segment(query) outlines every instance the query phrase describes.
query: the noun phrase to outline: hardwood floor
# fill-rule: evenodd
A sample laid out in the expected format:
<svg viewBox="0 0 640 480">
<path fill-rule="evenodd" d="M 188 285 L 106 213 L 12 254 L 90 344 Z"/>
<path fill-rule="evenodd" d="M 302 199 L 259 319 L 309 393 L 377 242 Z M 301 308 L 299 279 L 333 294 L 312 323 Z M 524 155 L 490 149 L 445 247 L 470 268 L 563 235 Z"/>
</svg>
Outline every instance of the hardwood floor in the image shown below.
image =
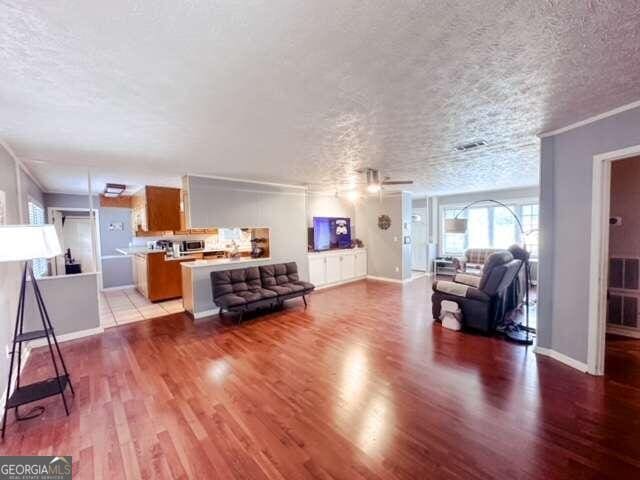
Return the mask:
<svg viewBox="0 0 640 480">
<path fill-rule="evenodd" d="M 510 478 L 640 478 L 640 384 L 588 376 L 545 357 L 535 357 L 531 349 L 478 335 L 452 332 L 432 324 L 426 277 L 404 285 L 364 281 L 314 293 L 306 311 L 301 301 L 291 301 L 283 311 L 252 317 L 237 327 L 228 316 L 222 323 L 215 317 L 194 323 L 184 312 L 113 328 L 103 335 L 62 344 L 76 389 L 70 417 L 66 417 L 59 398 L 48 399 L 44 416 L 15 424 L 11 413 L 6 438 L 0 446 L 0 455 L 72 454 L 75 478 L 341 479 Z M 25 371 L 30 378 L 47 376 L 45 352 L 39 351 L 32 355 Z"/>
</svg>

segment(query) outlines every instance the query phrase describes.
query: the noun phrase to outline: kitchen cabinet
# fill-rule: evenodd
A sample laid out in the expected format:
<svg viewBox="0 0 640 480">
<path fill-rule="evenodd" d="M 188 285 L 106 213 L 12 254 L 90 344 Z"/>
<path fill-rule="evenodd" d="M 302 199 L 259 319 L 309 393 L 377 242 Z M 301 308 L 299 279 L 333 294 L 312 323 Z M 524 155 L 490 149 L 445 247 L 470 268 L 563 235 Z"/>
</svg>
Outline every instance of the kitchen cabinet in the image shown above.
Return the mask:
<svg viewBox="0 0 640 480">
<path fill-rule="evenodd" d="M 182 229 L 181 214 L 181 190 L 177 188 L 150 186 L 146 186 L 133 195 L 131 200 L 132 214 L 132 227 L 136 235 L 155 234 L 159 232 L 178 231 Z"/>
<path fill-rule="evenodd" d="M 352 249 L 348 250 L 332 250 L 327 252 L 311 253 L 308 256 L 309 281 L 318 287 L 338 284 L 358 280 L 365 277 L 367 273 L 367 258 L 366 250 L 362 249 Z"/>
<path fill-rule="evenodd" d="M 133 265 L 135 284 L 137 290 L 149 300 L 153 302 L 182 297 L 181 267 L 181 263 L 193 261 L 200 256 L 196 255 L 191 255 L 185 258 L 167 258 L 164 251 L 149 253 L 138 253 L 133 256 Z"/>
</svg>

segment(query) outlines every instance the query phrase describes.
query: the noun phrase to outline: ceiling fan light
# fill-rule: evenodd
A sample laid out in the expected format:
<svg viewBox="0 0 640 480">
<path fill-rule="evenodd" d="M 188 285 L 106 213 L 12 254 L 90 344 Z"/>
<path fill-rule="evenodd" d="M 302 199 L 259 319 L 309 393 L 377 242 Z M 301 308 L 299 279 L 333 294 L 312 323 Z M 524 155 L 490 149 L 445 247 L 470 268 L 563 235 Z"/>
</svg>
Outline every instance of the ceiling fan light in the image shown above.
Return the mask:
<svg viewBox="0 0 640 480">
<path fill-rule="evenodd" d="M 360 197 L 360 194 L 355 190 L 350 190 L 352 191 L 348 191 L 346 194 L 347 199 L 352 202 L 356 202 Z"/>
</svg>

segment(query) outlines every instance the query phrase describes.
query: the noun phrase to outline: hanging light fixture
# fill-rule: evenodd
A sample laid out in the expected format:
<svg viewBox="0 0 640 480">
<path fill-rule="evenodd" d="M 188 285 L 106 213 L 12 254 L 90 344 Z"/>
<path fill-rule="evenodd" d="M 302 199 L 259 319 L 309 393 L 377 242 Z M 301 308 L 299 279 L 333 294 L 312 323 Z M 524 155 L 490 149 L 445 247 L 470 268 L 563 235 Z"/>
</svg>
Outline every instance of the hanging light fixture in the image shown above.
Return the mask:
<svg viewBox="0 0 640 480">
<path fill-rule="evenodd" d="M 370 193 L 378 193 L 381 189 L 381 187 L 378 170 L 370 169 L 366 169 L 366 175 L 367 191 Z"/>
</svg>

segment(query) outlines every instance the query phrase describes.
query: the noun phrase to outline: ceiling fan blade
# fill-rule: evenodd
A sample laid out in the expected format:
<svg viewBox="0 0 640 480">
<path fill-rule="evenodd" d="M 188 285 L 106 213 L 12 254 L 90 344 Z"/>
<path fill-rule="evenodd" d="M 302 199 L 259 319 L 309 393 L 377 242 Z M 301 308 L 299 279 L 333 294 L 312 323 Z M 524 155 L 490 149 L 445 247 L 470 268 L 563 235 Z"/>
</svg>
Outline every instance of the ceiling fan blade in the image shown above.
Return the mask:
<svg viewBox="0 0 640 480">
<path fill-rule="evenodd" d="M 384 181 L 383 180 L 382 185 L 398 185 L 409 184 L 413 184 L 414 182 L 410 180 L 394 181 L 388 180 L 390 181 Z"/>
</svg>

